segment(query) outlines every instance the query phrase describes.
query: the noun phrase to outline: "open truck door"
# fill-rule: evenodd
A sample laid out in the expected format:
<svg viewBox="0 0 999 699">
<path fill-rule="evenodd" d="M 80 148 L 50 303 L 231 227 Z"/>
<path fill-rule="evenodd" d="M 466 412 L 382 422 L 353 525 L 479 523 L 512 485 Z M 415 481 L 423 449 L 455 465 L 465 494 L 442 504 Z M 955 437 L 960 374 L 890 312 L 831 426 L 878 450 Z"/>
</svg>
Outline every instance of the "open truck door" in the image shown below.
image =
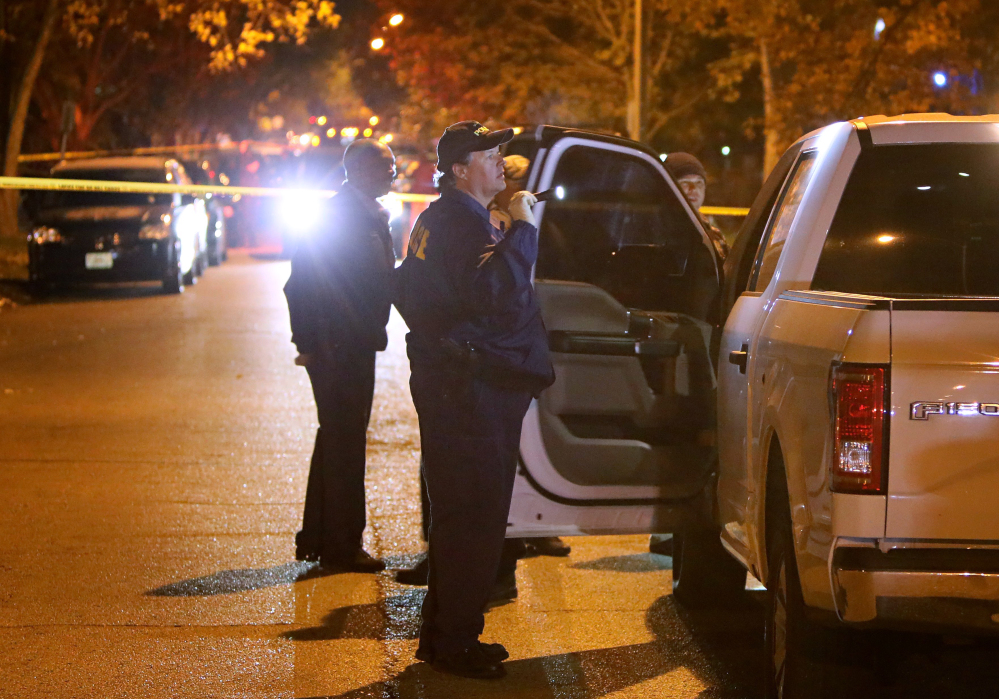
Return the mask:
<svg viewBox="0 0 999 699">
<path fill-rule="evenodd" d="M 553 353 L 556 382 L 532 404 L 524 421 L 521 455 L 509 521 L 508 536 L 542 536 L 676 531 L 694 516 L 708 517 L 710 497 L 706 492 L 716 462 L 715 431 L 715 371 L 710 354 L 717 318 L 720 272 L 711 243 L 696 216 L 653 152 L 633 141 L 544 126 L 537 131 L 529 188 L 536 192 L 555 188 L 557 196 L 535 207 L 540 236 L 535 284 Z"/>
</svg>

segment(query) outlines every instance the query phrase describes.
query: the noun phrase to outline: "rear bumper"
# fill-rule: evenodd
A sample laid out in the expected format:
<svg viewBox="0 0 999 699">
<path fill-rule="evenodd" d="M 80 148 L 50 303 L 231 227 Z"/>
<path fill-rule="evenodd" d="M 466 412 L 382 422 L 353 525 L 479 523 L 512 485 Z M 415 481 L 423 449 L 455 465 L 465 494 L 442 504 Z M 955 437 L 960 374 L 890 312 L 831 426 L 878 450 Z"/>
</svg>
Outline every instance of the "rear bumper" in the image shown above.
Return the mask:
<svg viewBox="0 0 999 699">
<path fill-rule="evenodd" d="M 830 573 L 837 615 L 841 621 L 854 624 L 922 630 L 973 630 L 999 633 L 999 549 L 960 547 L 895 548 L 884 552 L 878 548 L 857 548 L 848 546 L 835 549 L 831 560 Z"/>
<path fill-rule="evenodd" d="M 163 279 L 173 264 L 172 243 L 170 239 L 161 241 L 141 241 L 133 245 L 115 247 L 109 250 L 114 256 L 113 266 L 109 269 L 87 269 L 85 262 L 87 252 L 93 251 L 77 247 L 54 244 L 30 246 L 29 262 L 32 279 L 43 282 L 64 283 L 89 283 L 131 281 L 150 281 Z"/>
</svg>

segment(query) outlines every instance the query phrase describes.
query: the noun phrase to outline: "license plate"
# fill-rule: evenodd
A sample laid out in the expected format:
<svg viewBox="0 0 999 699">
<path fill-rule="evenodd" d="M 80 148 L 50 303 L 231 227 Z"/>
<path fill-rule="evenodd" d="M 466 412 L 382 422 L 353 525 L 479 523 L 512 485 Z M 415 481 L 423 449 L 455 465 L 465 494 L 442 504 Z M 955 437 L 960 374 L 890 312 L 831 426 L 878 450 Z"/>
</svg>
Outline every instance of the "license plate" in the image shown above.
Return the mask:
<svg viewBox="0 0 999 699">
<path fill-rule="evenodd" d="M 113 253 L 109 252 L 92 252 L 85 255 L 85 265 L 86 269 L 109 269 L 113 267 Z"/>
</svg>

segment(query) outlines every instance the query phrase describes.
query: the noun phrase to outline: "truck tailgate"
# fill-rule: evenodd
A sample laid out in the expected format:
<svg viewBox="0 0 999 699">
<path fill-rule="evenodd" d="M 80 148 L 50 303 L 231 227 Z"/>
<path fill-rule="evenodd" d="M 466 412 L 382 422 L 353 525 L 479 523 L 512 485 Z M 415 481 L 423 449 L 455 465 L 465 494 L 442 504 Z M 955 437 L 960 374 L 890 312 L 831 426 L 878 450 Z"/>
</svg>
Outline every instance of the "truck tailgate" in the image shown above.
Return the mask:
<svg viewBox="0 0 999 699">
<path fill-rule="evenodd" d="M 995 301 L 986 301 L 974 310 L 948 310 L 949 302 L 894 302 L 891 316 L 892 342 L 890 434 L 886 534 L 888 538 L 921 539 L 999 539 L 999 312 L 994 312 Z M 966 302 L 959 307 L 973 308 Z"/>
</svg>

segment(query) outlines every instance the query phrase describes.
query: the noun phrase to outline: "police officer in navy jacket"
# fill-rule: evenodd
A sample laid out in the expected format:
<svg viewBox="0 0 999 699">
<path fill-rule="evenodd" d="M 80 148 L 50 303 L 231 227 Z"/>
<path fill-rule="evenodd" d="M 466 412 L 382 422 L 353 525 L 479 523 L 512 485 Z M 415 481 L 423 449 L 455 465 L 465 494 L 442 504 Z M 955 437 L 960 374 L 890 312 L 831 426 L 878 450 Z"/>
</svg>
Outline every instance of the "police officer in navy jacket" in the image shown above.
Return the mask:
<svg viewBox="0 0 999 699">
<path fill-rule="evenodd" d="M 418 657 L 444 672 L 478 678 L 498 678 L 506 674 L 501 663 L 508 655 L 501 645 L 478 642 L 484 623 L 483 610 L 494 584 L 504 540 L 518 456 L 521 425 L 531 400 L 554 381 L 546 333 L 530 276 L 537 256 L 537 233 L 531 207 L 536 201 L 528 191 L 515 194 L 509 208 L 514 224 L 504 233 L 491 225 L 487 204 L 505 187 L 503 161 L 497 149 L 514 135 L 510 129 L 493 132 L 474 121 L 449 126 L 438 143 L 439 198 L 420 216 L 411 235 L 407 257 L 399 269 L 396 304 L 411 330 L 407 337 L 413 399 L 419 416 L 425 479 L 430 500 L 429 585 L 423 606 Z"/>
<path fill-rule="evenodd" d="M 395 260 L 386 212 L 375 199 L 387 193 L 396 174 L 394 156 L 387 146 L 371 139 L 352 142 L 343 155 L 347 181 L 327 205 L 322 226 L 301 242 L 292 258 L 292 272 L 285 288 L 294 342 L 300 354 L 296 362 L 306 367 L 311 381 L 318 412 L 319 427 L 310 468 L 302 530 L 298 533 L 296 557 L 300 560 L 318 560 L 324 568 L 368 572 L 383 570 L 385 565 L 362 550 L 362 533 L 366 525 L 364 488 L 366 435 L 374 391 L 376 353 L 387 346 L 386 326 L 390 313 Z"/>
</svg>

